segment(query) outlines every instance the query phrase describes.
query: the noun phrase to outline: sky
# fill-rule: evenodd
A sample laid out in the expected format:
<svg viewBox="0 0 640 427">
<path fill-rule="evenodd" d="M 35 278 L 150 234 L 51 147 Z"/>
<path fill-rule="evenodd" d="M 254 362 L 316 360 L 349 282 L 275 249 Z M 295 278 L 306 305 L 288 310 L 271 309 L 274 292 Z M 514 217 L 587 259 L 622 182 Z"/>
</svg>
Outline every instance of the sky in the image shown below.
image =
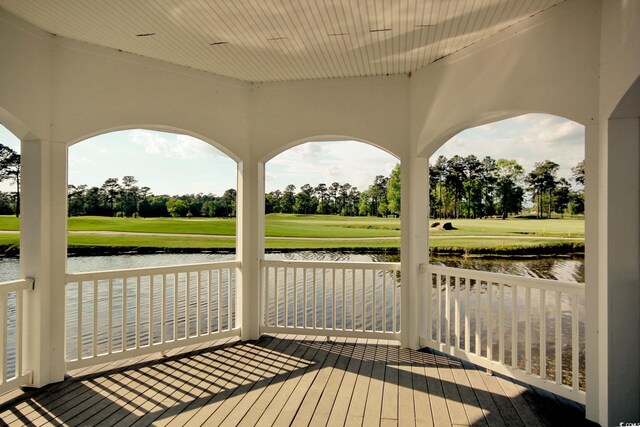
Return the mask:
<svg viewBox="0 0 640 427">
<path fill-rule="evenodd" d="M 88 139 L 69 147 L 69 183 L 76 185 L 100 186 L 107 178 L 131 175 L 138 179 L 138 186 L 150 186 L 152 194 L 166 194 L 209 193 L 221 195 L 229 188 L 236 188 L 236 163 L 211 145 L 189 136 L 137 129 L 113 132 Z M 480 158 L 488 155 L 496 159 L 503 158 L 514 159 L 521 163 L 528 173 L 537 161 L 550 160 L 560 164 L 559 176 L 571 178 L 571 168 L 584 158 L 584 126 L 559 117 L 541 114 L 529 114 L 463 131 L 444 144 L 432 157 L 433 162 L 440 154 L 449 158 L 456 154 L 463 156 L 473 154 Z M 298 189 L 307 182 L 313 186 L 321 183 L 329 185 L 333 182 L 348 183 L 364 191 L 377 175 L 388 175 L 399 160 L 385 151 L 363 143 L 352 141 L 324 141 L 306 143 L 290 149 L 271 159 L 265 166 L 265 190 L 269 192 L 293 184 Z M 19 152 L 19 140 L 0 125 L 0 142 Z M 8 191 L 9 183 L 0 184 L 0 190 Z"/>
</svg>

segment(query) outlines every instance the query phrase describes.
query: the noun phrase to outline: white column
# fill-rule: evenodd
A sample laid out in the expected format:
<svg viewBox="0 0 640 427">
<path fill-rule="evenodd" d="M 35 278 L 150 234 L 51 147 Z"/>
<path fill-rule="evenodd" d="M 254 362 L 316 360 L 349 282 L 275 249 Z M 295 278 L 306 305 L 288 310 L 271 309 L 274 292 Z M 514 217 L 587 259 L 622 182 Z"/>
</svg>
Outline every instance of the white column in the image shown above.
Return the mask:
<svg viewBox="0 0 640 427">
<path fill-rule="evenodd" d="M 237 257 L 242 264 L 238 278 L 238 286 L 236 310 L 236 318 L 242 321 L 242 340 L 251 340 L 259 338 L 260 316 L 260 264 L 264 251 L 264 164 L 259 162 L 243 162 L 238 164 L 237 230 Z"/>
<path fill-rule="evenodd" d="M 599 151 L 599 125 L 588 125 L 585 130 L 585 170 L 586 174 L 585 197 L 585 301 L 586 305 L 585 314 L 585 345 L 587 393 L 586 400 L 586 415 L 588 419 L 595 421 L 599 420 L 599 396 L 601 392 L 599 384 L 598 370 L 599 362 L 599 339 L 598 335 L 600 306 L 604 303 L 600 300 L 599 289 L 599 259 L 600 255 L 599 232 L 599 198 L 600 186 L 599 171 L 602 162 L 607 160 L 601 157 Z"/>
<path fill-rule="evenodd" d="M 424 322 L 425 316 L 424 309 L 426 305 L 425 301 L 426 289 L 425 276 L 420 271 L 420 265 L 428 261 L 428 159 L 411 157 L 407 159 L 402 159 L 401 168 L 401 176 L 402 188 L 401 199 L 402 203 L 401 210 L 401 272 L 402 276 L 401 291 L 402 304 L 401 309 L 401 343 L 403 347 L 415 349 L 419 348 L 419 337 L 427 334 Z"/>
<path fill-rule="evenodd" d="M 21 157 L 22 167 L 21 234 L 20 239 L 21 273 L 23 277 L 33 277 L 35 281 L 35 290 L 26 294 L 24 321 L 25 338 L 24 369 L 34 371 L 34 387 L 40 387 L 53 382 L 63 381 L 65 372 L 64 352 L 65 302 L 67 227 L 67 148 L 65 144 L 41 140 L 22 141 Z"/>
<path fill-rule="evenodd" d="M 603 425 L 617 425 L 621 422 L 638 422 L 640 418 L 640 225 L 639 217 L 640 207 L 640 119 L 636 118 L 608 120 L 607 151 L 606 197 L 601 197 L 601 203 L 606 204 L 605 230 L 606 241 L 601 241 L 606 247 L 604 254 L 606 258 L 606 275 L 600 284 L 605 292 L 600 300 L 601 333 L 599 366 L 601 370 L 600 375 L 601 411 L 600 418 Z"/>
</svg>

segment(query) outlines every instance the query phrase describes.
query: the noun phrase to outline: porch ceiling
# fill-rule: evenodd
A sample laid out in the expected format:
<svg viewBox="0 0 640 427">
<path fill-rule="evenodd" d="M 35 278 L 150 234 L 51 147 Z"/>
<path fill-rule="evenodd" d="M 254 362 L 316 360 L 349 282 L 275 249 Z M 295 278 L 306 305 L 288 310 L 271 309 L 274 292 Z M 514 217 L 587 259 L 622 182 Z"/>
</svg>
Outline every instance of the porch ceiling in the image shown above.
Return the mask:
<svg viewBox="0 0 640 427">
<path fill-rule="evenodd" d="M 379 0 L 371 1 L 331 0 L 325 1 L 239 0 L 235 1 L 213 0 L 0 0 L 0 7 L 51 33 L 250 82 L 264 82 L 400 74 L 417 70 L 445 56 L 471 45 L 565 0 Z"/>
</svg>

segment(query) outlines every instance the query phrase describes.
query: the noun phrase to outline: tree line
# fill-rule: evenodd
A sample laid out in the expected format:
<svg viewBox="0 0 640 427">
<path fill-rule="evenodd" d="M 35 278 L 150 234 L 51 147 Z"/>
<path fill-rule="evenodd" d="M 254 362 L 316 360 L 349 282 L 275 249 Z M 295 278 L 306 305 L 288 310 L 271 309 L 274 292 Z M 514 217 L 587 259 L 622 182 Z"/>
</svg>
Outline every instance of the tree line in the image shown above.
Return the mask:
<svg viewBox="0 0 640 427">
<path fill-rule="evenodd" d="M 304 184 L 296 192 L 296 186 L 291 184 L 280 190 L 271 191 L 265 195 L 265 213 L 276 213 L 313 214 L 352 216 L 400 216 L 400 165 L 397 164 L 389 176 L 379 175 L 375 177 L 373 183 L 366 189 L 362 191 L 348 183 L 333 182 L 329 185 L 322 183 L 315 186 Z"/>
<path fill-rule="evenodd" d="M 506 219 L 509 215 L 522 213 L 527 193 L 538 218 L 551 218 L 552 211 L 563 216 L 565 212 L 572 215 L 584 213 L 584 159 L 572 168 L 572 180 L 578 185 L 575 190 L 567 179 L 558 177 L 559 164 L 549 160 L 535 163 L 534 168 L 528 174 L 516 160 L 500 159 L 496 160 L 488 156 L 480 160 L 474 154 L 464 157 L 456 155 L 448 159 L 441 155 L 429 168 L 429 193 L 431 216 L 435 218 L 481 218 L 497 216 Z"/>
<path fill-rule="evenodd" d="M 521 213 L 528 194 L 538 218 L 551 217 L 552 212 L 562 215 L 568 213 L 572 215 L 584 213 L 584 160 L 572 167 L 572 179 L 578 187 L 574 189 L 567 179 L 557 177 L 559 164 L 548 160 L 537 163 L 528 174 L 516 160 L 501 159 L 495 160 L 488 156 L 480 160 L 474 154 L 464 157 L 456 155 L 448 159 L 441 155 L 429 168 L 429 190 L 430 216 L 436 219 L 502 217 Z M 68 216 L 169 217 L 236 217 L 236 189 L 228 189 L 220 196 L 212 194 L 154 195 L 149 187 L 139 186 L 136 177 L 126 175 L 122 178 L 109 178 L 100 186 L 68 185 Z M 399 216 L 401 203 L 400 165 L 397 164 L 389 176 L 380 175 L 363 191 L 348 183 L 319 184 L 315 186 L 304 184 L 298 190 L 294 184 L 265 194 L 265 213 L 283 213 L 355 216 Z M 9 147 L 0 144 L 0 181 L 10 181 L 16 185 L 16 192 L 0 192 L 0 214 L 20 214 L 20 155 Z"/>
</svg>

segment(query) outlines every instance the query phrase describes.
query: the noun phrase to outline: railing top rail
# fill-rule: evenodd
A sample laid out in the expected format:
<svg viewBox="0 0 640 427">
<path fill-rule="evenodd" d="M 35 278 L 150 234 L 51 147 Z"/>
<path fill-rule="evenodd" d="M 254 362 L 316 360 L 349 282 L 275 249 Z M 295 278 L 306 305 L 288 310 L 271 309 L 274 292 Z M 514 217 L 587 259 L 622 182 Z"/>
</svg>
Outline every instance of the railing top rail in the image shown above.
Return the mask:
<svg viewBox="0 0 640 427">
<path fill-rule="evenodd" d="M 534 288 L 539 288 L 552 291 L 557 291 L 580 295 L 584 295 L 585 291 L 585 287 L 584 283 L 577 283 L 539 278 L 517 276 L 499 273 L 488 272 L 435 265 L 425 263 L 421 265 L 421 272 L 451 275 L 466 278 L 496 283 L 510 284 L 520 286 Z"/>
<path fill-rule="evenodd" d="M 350 269 L 362 269 L 375 270 L 388 269 L 399 270 L 401 265 L 399 262 L 362 262 L 340 261 L 316 261 L 294 260 L 261 260 L 261 267 L 282 267 L 313 268 L 327 268 Z"/>
<path fill-rule="evenodd" d="M 21 290 L 26 290 L 33 289 L 34 283 L 34 278 L 25 278 L 23 279 L 19 279 L 10 281 L 2 282 L 0 284 L 0 293 L 6 293 L 13 292 Z"/>
<path fill-rule="evenodd" d="M 234 268 L 241 266 L 241 261 L 237 260 L 224 261 L 165 266 L 112 270 L 97 271 L 73 273 L 66 273 L 67 282 L 75 282 L 85 280 L 104 279 L 126 277 L 131 277 L 149 275 L 199 271 L 207 269 Z"/>
</svg>

